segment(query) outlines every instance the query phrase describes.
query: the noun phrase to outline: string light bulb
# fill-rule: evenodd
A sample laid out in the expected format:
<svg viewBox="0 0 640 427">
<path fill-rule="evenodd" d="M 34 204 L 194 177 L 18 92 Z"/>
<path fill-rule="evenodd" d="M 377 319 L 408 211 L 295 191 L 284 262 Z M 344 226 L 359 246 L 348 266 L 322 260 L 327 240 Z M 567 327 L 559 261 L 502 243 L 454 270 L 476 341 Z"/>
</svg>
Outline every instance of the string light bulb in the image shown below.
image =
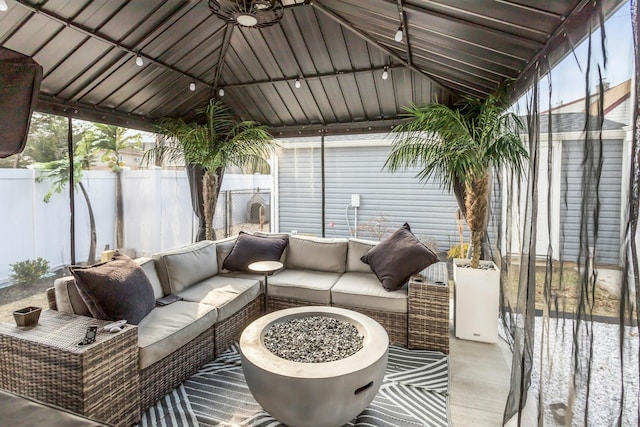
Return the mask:
<svg viewBox="0 0 640 427">
<path fill-rule="evenodd" d="M 6 2 L 6 0 L 0 0 L 0 11 L 3 12 L 8 10 L 8 6 Z"/>
<path fill-rule="evenodd" d="M 294 86 L 299 89 L 301 87 L 301 83 L 299 78 L 298 77 L 295 81 Z"/>
<path fill-rule="evenodd" d="M 135 61 L 137 66 L 143 67 L 142 66 L 144 65 L 144 61 L 142 57 L 138 54 Z"/>
<path fill-rule="evenodd" d="M 224 89 L 222 88 L 220 88 L 218 92 L 218 95 L 221 97 L 223 97 L 225 93 Z"/>
<path fill-rule="evenodd" d="M 388 70 L 388 66 L 385 66 L 382 74 L 382 78 L 383 80 L 387 80 L 389 76 Z"/>
<path fill-rule="evenodd" d="M 401 42 L 403 39 L 403 30 L 402 25 L 401 25 L 396 32 L 394 38 L 396 42 Z"/>
<path fill-rule="evenodd" d="M 196 85 L 194 81 L 192 81 L 189 86 L 189 90 L 191 91 L 195 91 L 196 87 Z"/>
</svg>

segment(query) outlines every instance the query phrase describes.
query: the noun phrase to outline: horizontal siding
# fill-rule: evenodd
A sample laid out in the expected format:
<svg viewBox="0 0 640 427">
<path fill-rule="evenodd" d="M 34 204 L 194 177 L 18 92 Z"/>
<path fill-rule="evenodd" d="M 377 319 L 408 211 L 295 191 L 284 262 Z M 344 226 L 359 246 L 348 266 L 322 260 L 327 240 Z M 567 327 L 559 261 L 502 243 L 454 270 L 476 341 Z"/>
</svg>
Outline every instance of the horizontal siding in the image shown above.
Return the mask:
<svg viewBox="0 0 640 427">
<path fill-rule="evenodd" d="M 279 228 L 280 232 L 294 232 L 322 235 L 322 194 L 321 155 L 320 146 L 318 142 L 317 147 L 286 149 L 281 149 L 278 153 L 279 161 L 278 176 L 279 186 L 278 190 Z"/>
<path fill-rule="evenodd" d="M 580 232 L 584 209 L 588 233 L 584 240 L 586 245 L 595 247 L 597 262 L 608 264 L 619 264 L 620 234 L 621 186 L 622 140 L 604 140 L 603 145 L 603 162 L 598 195 L 600 199 L 599 217 L 597 226 L 598 232 L 598 239 L 595 243 L 594 224 L 593 216 L 596 208 L 596 187 L 583 189 L 583 182 L 584 168 L 582 164 L 584 155 L 583 148 L 584 141 L 562 141 L 562 167 L 560 213 L 561 217 L 560 239 L 563 259 L 576 262 L 580 249 Z"/>
<path fill-rule="evenodd" d="M 359 194 L 361 205 L 358 211 L 358 237 L 376 240 L 387 236 L 405 222 L 410 224 L 413 232 L 421 239 L 435 241 L 439 250 L 446 250 L 458 240 L 455 216 L 457 205 L 454 195 L 443 190 L 437 182 L 420 183 L 416 177 L 417 169 L 391 173 L 383 167 L 390 147 L 378 145 L 370 146 L 364 145 L 343 147 L 331 144 L 325 148 L 326 210 L 325 236 L 330 237 L 347 237 L 355 234 L 355 209 L 348 208 L 351 234 L 347 223 L 346 210 L 350 203 L 352 194 Z M 279 162 L 280 231 L 296 230 L 321 235 L 321 192 L 320 149 L 298 149 L 281 149 Z"/>
</svg>

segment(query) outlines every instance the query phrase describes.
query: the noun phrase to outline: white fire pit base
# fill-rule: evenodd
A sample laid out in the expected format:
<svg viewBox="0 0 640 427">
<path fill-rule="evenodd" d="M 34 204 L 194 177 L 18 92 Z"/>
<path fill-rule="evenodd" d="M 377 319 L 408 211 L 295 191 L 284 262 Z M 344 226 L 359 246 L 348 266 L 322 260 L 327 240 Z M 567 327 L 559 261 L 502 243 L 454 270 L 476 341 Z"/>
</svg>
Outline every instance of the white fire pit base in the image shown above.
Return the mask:
<svg viewBox="0 0 640 427">
<path fill-rule="evenodd" d="M 274 418 L 290 427 L 341 427 L 365 409 L 375 396 L 382 382 L 387 363 L 389 342 L 387 333 L 381 325 L 365 315 L 349 310 L 333 307 L 318 307 L 314 306 L 281 310 L 266 315 L 250 324 L 242 333 L 240 343 L 242 365 L 247 384 L 256 401 Z M 264 336 L 272 324 L 309 316 L 325 316 L 348 322 L 354 325 L 363 337 L 363 348 L 351 356 L 337 361 L 322 363 L 302 363 L 285 360 L 272 353 L 263 344 Z"/>
</svg>

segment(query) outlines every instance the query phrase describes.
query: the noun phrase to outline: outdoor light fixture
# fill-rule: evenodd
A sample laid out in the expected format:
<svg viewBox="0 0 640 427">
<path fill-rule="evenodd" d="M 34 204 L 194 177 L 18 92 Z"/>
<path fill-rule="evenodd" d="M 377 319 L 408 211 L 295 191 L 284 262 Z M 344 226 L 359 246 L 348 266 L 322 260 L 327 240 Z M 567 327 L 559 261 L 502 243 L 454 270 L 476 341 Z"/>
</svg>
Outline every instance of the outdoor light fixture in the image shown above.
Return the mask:
<svg viewBox="0 0 640 427">
<path fill-rule="evenodd" d="M 190 91 L 195 91 L 196 87 L 196 85 L 194 81 L 192 81 L 189 86 Z"/>
<path fill-rule="evenodd" d="M 394 38 L 396 42 L 401 42 L 403 39 L 403 29 L 402 25 L 401 25 L 396 32 Z"/>
<path fill-rule="evenodd" d="M 218 95 L 221 97 L 223 97 L 225 93 L 224 89 L 222 88 L 220 88 L 218 92 Z"/>
<path fill-rule="evenodd" d="M 136 57 L 136 61 L 135 59 L 136 65 L 137 65 L 141 67 L 144 65 L 144 61 L 142 57 L 138 54 Z"/>
<path fill-rule="evenodd" d="M 284 9 L 280 0 L 209 0 L 208 4 L 211 11 L 226 22 L 250 28 L 258 28 L 270 26 L 278 22 L 282 19 Z"/>
<path fill-rule="evenodd" d="M 383 80 L 387 80 L 389 76 L 388 70 L 388 66 L 385 66 L 382 74 L 382 78 Z"/>
<path fill-rule="evenodd" d="M 6 2 L 6 0 L 0 0 L 0 11 L 2 11 L 3 12 L 8 10 L 8 6 Z"/>
<path fill-rule="evenodd" d="M 300 88 L 301 86 L 301 82 L 299 78 L 298 77 L 295 81 L 294 86 L 295 84 L 295 88 Z"/>
</svg>

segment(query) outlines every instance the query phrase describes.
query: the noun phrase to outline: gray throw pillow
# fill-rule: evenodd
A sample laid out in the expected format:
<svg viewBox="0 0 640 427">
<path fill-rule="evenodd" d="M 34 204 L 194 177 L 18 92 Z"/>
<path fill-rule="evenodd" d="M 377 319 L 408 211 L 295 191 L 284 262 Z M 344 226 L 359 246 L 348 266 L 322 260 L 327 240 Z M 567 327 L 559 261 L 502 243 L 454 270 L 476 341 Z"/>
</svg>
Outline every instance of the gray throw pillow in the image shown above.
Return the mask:
<svg viewBox="0 0 640 427">
<path fill-rule="evenodd" d="M 387 291 L 399 290 L 409 279 L 413 275 L 418 273 L 432 264 L 438 261 L 437 255 L 415 237 L 411 231 L 409 224 L 405 224 L 386 239 L 374 247 L 361 257 L 361 261 L 369 265 Z"/>
<path fill-rule="evenodd" d="M 125 255 L 116 252 L 111 260 L 91 266 L 70 266 L 69 268 L 76 281 L 76 285 L 80 295 L 94 318 L 113 321 L 126 319 L 129 324 L 137 325 L 155 306 L 155 298 L 153 289 L 148 278 L 141 267 L 133 260 Z"/>
<path fill-rule="evenodd" d="M 250 263 L 261 261 L 279 261 L 283 252 L 287 246 L 288 240 L 283 238 L 259 237 L 241 232 L 238 237 L 234 246 L 230 253 L 224 261 L 223 268 L 234 271 L 250 271 L 248 267 Z"/>
</svg>

